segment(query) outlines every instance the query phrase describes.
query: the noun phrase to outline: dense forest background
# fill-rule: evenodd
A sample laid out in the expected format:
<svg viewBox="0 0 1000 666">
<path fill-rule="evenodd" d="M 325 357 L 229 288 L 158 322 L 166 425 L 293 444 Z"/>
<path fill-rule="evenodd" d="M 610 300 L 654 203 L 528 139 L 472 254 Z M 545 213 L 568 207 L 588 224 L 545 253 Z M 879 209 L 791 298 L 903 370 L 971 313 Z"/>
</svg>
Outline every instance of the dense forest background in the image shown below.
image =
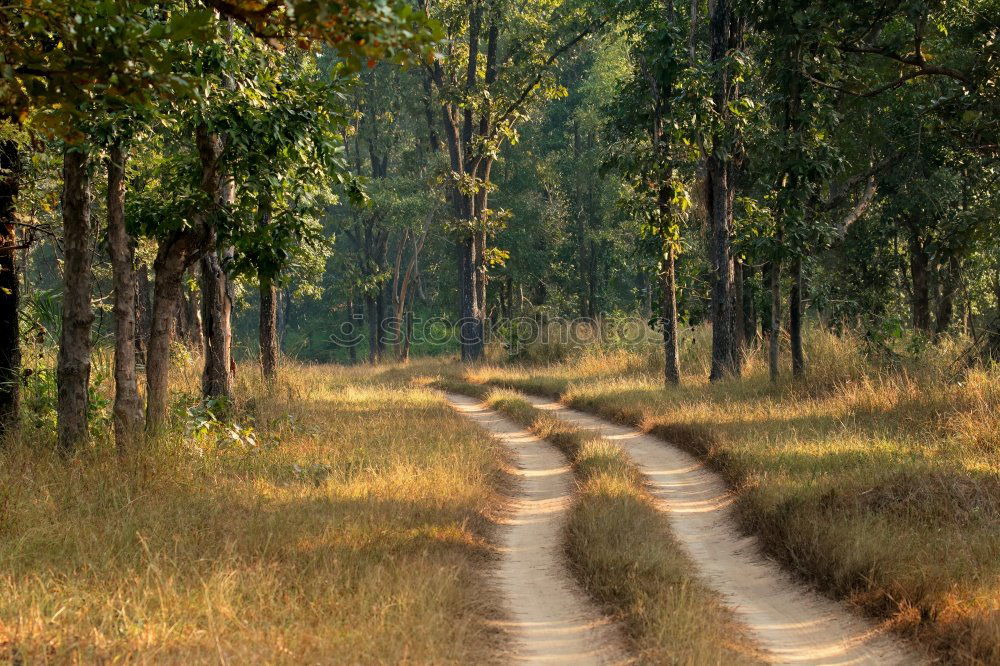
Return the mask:
<svg viewBox="0 0 1000 666">
<path fill-rule="evenodd" d="M 53 2 L 5 7 L 4 140 L 6 255 L 5 409 L 11 412 L 21 383 L 77 425 L 66 441 L 85 433 L 91 386 L 111 379 L 91 370 L 89 352 L 117 345 L 118 373 L 136 423 L 145 392 L 150 422 L 164 419 L 170 355 L 204 359 L 205 396 L 230 396 L 236 359 L 259 358 L 266 375 L 274 372 L 280 352 L 303 360 L 360 363 L 459 352 L 464 360 L 524 358 L 530 347 L 515 322 L 536 321 L 535 331 L 574 317 L 621 341 L 614 323 L 630 317 L 662 335 L 664 378 L 679 381 L 678 347 L 698 324 L 712 324 L 712 379 L 736 376 L 751 349 L 767 348 L 772 377 L 806 374 L 803 323 L 857 332 L 873 356 L 889 361 L 951 336 L 963 336 L 968 361 L 996 356 L 1000 268 L 996 256 L 996 8 L 989 2 L 593 2 L 445 2 L 392 6 L 366 1 L 351 10 L 358 23 L 339 24 L 312 3 L 254 9 L 241 3 L 156 3 L 119 12 L 117 4 Z"/>
</svg>

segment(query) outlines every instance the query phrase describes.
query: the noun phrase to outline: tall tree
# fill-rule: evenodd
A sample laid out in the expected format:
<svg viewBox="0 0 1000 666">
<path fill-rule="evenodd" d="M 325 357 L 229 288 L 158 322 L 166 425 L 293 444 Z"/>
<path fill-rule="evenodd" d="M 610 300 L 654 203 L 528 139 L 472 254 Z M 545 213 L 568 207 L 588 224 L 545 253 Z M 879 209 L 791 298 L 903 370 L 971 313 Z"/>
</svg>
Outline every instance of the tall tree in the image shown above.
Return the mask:
<svg viewBox="0 0 1000 666">
<path fill-rule="evenodd" d="M 135 264 L 135 242 L 126 228 L 125 213 L 127 145 L 124 138 L 116 138 L 109 149 L 107 159 L 107 192 L 108 248 L 112 265 L 115 327 L 115 348 L 114 365 L 115 393 L 113 410 L 115 438 L 118 449 L 123 450 L 130 445 L 142 429 L 143 407 L 138 388 L 136 362 L 137 316 L 137 276 Z"/>
<path fill-rule="evenodd" d="M 89 385 L 91 366 L 91 328 L 94 318 L 91 306 L 91 268 L 94 239 L 91 212 L 90 158 L 87 145 L 67 146 L 64 154 L 63 169 L 64 188 L 62 201 L 63 217 L 63 296 L 62 321 L 57 368 L 58 402 L 57 408 L 59 445 L 66 452 L 88 439 Z"/>
</svg>

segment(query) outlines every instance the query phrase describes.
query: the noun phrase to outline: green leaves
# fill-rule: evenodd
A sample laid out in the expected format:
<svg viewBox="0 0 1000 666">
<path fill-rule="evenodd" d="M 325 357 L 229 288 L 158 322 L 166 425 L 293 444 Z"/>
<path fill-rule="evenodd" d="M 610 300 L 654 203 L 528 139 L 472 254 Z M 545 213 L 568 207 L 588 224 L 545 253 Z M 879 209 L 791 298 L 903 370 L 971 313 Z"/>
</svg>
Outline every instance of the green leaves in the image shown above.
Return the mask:
<svg viewBox="0 0 1000 666">
<path fill-rule="evenodd" d="M 213 38 L 215 34 L 215 13 L 208 9 L 196 9 L 188 11 L 176 11 L 171 14 L 165 26 L 164 35 L 175 41 L 195 40 L 205 42 Z"/>
</svg>

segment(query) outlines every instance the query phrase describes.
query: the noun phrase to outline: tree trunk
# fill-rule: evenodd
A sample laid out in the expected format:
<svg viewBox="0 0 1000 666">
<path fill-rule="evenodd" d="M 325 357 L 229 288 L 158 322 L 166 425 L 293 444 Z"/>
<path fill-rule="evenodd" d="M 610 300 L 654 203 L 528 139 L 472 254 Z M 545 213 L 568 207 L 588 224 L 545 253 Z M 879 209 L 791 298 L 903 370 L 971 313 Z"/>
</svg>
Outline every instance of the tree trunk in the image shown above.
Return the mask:
<svg viewBox="0 0 1000 666">
<path fill-rule="evenodd" d="M 215 239 L 214 234 L 208 224 L 208 211 L 195 211 L 192 226 L 173 232 L 160 243 L 154 266 L 154 294 L 146 365 L 147 381 L 147 401 L 146 424 L 147 431 L 156 432 L 167 420 L 171 322 L 181 295 L 181 280 L 185 270 L 208 252 L 212 251 Z M 217 193 L 222 185 L 219 161 L 222 153 L 222 142 L 219 136 L 210 133 L 202 126 L 195 131 L 202 171 L 201 188 L 211 197 L 212 205 L 217 205 Z"/>
<path fill-rule="evenodd" d="M 136 273 L 136 350 L 137 364 L 146 365 L 146 353 L 151 327 L 152 302 L 150 296 L 149 269 L 146 263 L 140 264 Z"/>
<path fill-rule="evenodd" d="M 994 308 L 993 316 L 988 329 L 985 334 L 987 341 L 987 354 L 990 360 L 994 363 L 1000 363 L 1000 260 L 994 266 L 993 284 Z"/>
<path fill-rule="evenodd" d="M 134 241 L 126 231 L 124 214 L 125 192 L 125 165 L 128 153 L 120 141 L 111 147 L 107 161 L 108 186 L 107 191 L 108 245 L 112 266 L 114 290 L 115 342 L 114 370 L 115 382 L 115 393 L 113 411 L 115 441 L 119 452 L 123 451 L 132 443 L 142 427 L 143 408 L 138 389 L 136 366 L 136 309 L 137 283 L 134 262 Z"/>
<path fill-rule="evenodd" d="M 259 340 L 262 372 L 265 379 L 271 379 L 275 376 L 278 364 L 277 323 L 277 290 L 272 280 L 263 276 L 260 280 L 260 299 Z"/>
<path fill-rule="evenodd" d="M 733 306 L 733 268 L 730 253 L 731 229 L 728 212 L 729 195 L 727 182 L 728 170 L 720 159 L 713 155 L 709 160 L 709 174 L 711 226 L 710 255 L 712 270 L 711 313 L 712 327 L 712 359 L 710 379 L 716 381 L 733 375 L 736 369 L 734 365 Z"/>
<path fill-rule="evenodd" d="M 17 144 L 12 140 L 0 140 L 0 438 L 16 430 L 19 416 L 20 368 L 21 361 L 18 314 L 20 297 L 20 282 L 18 278 L 17 253 L 18 240 L 15 223 L 16 199 L 19 192 L 22 165 Z"/>
<path fill-rule="evenodd" d="M 744 322 L 743 327 L 747 337 L 747 344 L 755 343 L 757 339 L 757 308 L 755 302 L 755 296 L 754 279 L 757 271 L 752 267 L 750 267 L 748 276 L 746 267 L 744 267 L 743 286 L 743 314 Z"/>
<path fill-rule="evenodd" d="M 403 337 L 403 342 L 399 360 L 404 363 L 408 363 L 409 359 L 412 338 L 413 330 L 413 314 L 412 310 L 408 310 L 405 315 L 405 319 Z"/>
<path fill-rule="evenodd" d="M 680 375 L 678 341 L 678 331 L 675 270 L 675 250 L 672 242 L 668 242 L 665 247 L 660 271 L 661 285 L 661 298 L 664 340 L 665 382 L 667 387 L 679 385 L 680 381 Z"/>
<path fill-rule="evenodd" d="M 800 378 L 805 375 L 805 364 L 803 348 L 802 331 L 802 278 L 801 259 L 796 257 L 792 264 L 792 283 L 789 301 L 791 355 L 793 376 Z"/>
<path fill-rule="evenodd" d="M 769 284 L 771 300 L 770 309 L 769 340 L 769 372 L 771 381 L 777 381 L 780 375 L 779 352 L 781 325 L 781 298 L 780 279 L 781 267 L 780 260 L 776 259 L 770 264 L 769 277 Z"/>
<path fill-rule="evenodd" d="M 368 327 L 369 363 L 373 365 L 381 361 L 381 338 L 380 321 L 378 311 L 376 295 L 366 294 L 365 299 L 365 315 Z"/>
<path fill-rule="evenodd" d="M 733 344 L 735 373 L 739 376 L 742 372 L 743 363 L 746 356 L 748 344 L 748 334 L 746 326 L 744 295 L 744 267 L 742 261 L 738 258 L 733 258 Z"/>
<path fill-rule="evenodd" d="M 262 373 L 265 379 L 272 379 L 276 374 L 278 364 L 279 348 L 277 330 L 277 290 L 272 276 L 258 272 L 260 299 L 259 326 L 259 338 L 260 358 Z M 272 222 L 271 192 L 265 189 L 261 194 L 258 201 L 258 215 L 261 228 L 266 228 Z"/>
<path fill-rule="evenodd" d="M 471 233 L 458 242 L 460 286 L 460 336 L 462 360 L 466 362 L 476 362 L 482 357 L 483 349 L 483 329 L 476 302 L 477 293 L 475 276 L 476 264 L 475 254 L 476 246 L 476 238 Z"/>
<path fill-rule="evenodd" d="M 929 272 L 928 274 L 929 259 L 924 244 L 916 232 L 911 232 L 909 240 L 909 261 L 911 280 L 911 298 L 912 320 L 913 325 L 916 330 L 925 333 L 929 333 L 931 328 L 930 311 Z"/>
<path fill-rule="evenodd" d="M 89 383 L 91 366 L 91 329 L 94 318 L 91 306 L 91 280 L 93 237 L 90 217 L 91 197 L 88 153 L 81 149 L 71 148 L 64 153 L 63 173 L 64 185 L 62 204 L 63 214 L 64 245 L 62 327 L 58 356 L 57 375 L 58 394 L 57 413 L 59 446 L 65 451 L 70 451 L 88 438 Z"/>
<path fill-rule="evenodd" d="M 204 350 L 203 395 L 207 398 L 232 398 L 233 386 L 231 348 L 231 301 L 229 280 L 223 268 L 221 259 L 217 253 L 209 252 L 201 258 L 202 319 L 204 331 Z"/>
<path fill-rule="evenodd" d="M 961 277 L 961 262 L 956 254 L 950 254 L 947 267 L 941 283 L 941 292 L 937 307 L 935 322 L 935 337 L 939 338 L 947 332 L 951 325 L 954 314 L 954 301 Z"/>
<path fill-rule="evenodd" d="M 349 336 L 348 356 L 351 365 L 357 364 L 357 345 L 355 339 L 355 306 L 353 294 L 352 292 L 349 297 L 347 311 L 347 321 L 344 328 Z"/>
<path fill-rule="evenodd" d="M 204 335 L 203 397 L 231 399 L 233 394 L 234 366 L 232 355 L 232 327 L 231 316 L 233 300 L 232 287 L 224 267 L 224 261 L 232 256 L 232 247 L 220 252 L 208 252 L 201 259 L 202 324 Z M 218 187 L 212 192 L 214 205 L 221 208 L 231 205 L 235 200 L 235 185 L 231 177 L 225 176 L 220 171 Z"/>
<path fill-rule="evenodd" d="M 181 305 L 178 317 L 182 320 L 183 338 L 186 344 L 193 350 L 200 354 L 204 355 L 204 331 L 200 291 L 199 287 L 191 284 L 192 281 L 200 283 L 200 264 L 194 264 L 188 272 L 189 279 L 183 281 Z"/>
<path fill-rule="evenodd" d="M 726 148 L 725 128 L 712 138 L 713 148 L 707 162 L 709 218 L 711 227 L 710 250 L 710 262 L 712 269 L 711 315 L 713 327 L 711 380 L 716 381 L 738 373 L 733 332 L 733 271 L 731 251 L 733 185 L 732 151 Z M 732 95 L 731 71 L 721 64 L 728 54 L 733 36 L 733 12 L 730 0 L 716 0 L 711 19 L 711 61 L 719 67 L 715 75 L 714 99 L 716 108 L 725 110 Z"/>
</svg>

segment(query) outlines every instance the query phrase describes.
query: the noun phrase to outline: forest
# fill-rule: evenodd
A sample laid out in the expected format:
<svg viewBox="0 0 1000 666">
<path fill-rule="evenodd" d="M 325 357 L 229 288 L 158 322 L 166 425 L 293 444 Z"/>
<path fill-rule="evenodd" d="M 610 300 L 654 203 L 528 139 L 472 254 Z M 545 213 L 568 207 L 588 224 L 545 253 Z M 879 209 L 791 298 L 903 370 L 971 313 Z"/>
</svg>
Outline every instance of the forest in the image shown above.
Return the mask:
<svg viewBox="0 0 1000 666">
<path fill-rule="evenodd" d="M 1000 664 L 1000 1 L 976 0 L 0 0 L 0 664 L 129 663 Z"/>
</svg>

